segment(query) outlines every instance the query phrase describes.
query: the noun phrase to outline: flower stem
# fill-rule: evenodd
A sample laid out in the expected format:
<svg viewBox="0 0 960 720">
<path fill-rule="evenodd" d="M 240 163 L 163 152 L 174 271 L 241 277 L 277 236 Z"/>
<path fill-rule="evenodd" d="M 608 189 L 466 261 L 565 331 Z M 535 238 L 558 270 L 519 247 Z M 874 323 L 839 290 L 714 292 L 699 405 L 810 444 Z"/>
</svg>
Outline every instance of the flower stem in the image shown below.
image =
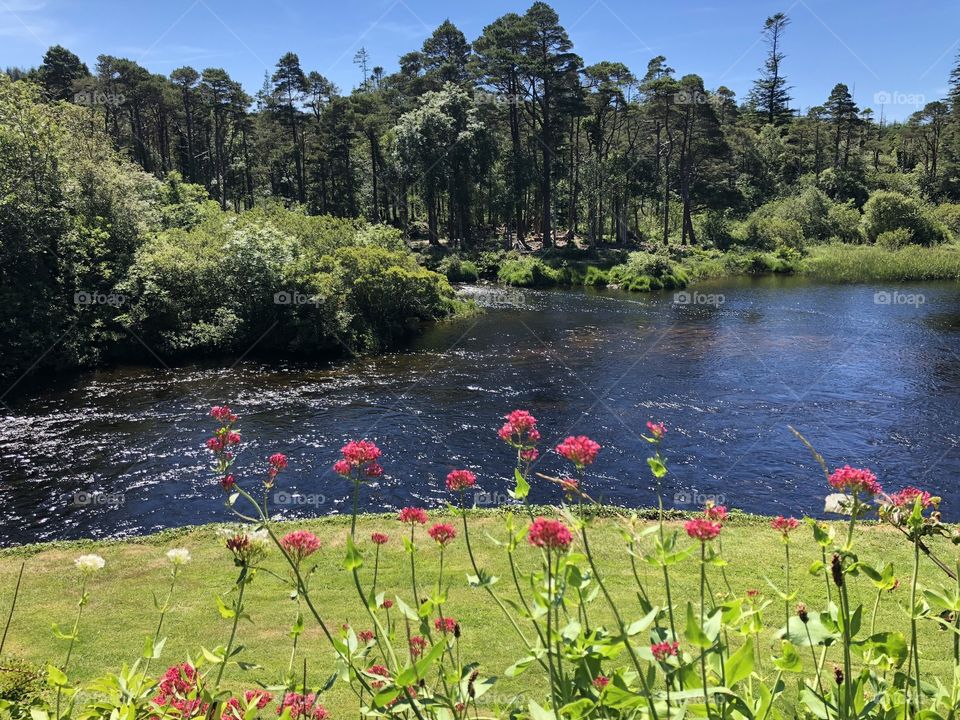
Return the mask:
<svg viewBox="0 0 960 720">
<path fill-rule="evenodd" d="M 219 692 L 220 683 L 227 663 L 230 657 L 236 637 L 239 621 L 242 614 L 243 606 L 243 598 L 247 581 L 247 569 L 245 566 L 241 571 L 238 581 L 239 591 L 237 601 L 234 607 L 234 616 L 231 631 L 223 660 L 219 667 L 214 686 L 214 693 Z"/>
</svg>

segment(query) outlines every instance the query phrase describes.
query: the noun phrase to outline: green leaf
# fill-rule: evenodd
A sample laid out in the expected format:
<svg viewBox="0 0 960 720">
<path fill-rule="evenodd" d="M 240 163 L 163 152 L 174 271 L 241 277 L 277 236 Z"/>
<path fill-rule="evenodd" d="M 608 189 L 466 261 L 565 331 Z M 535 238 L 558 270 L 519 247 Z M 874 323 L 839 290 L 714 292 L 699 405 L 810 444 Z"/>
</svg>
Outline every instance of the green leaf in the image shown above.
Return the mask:
<svg viewBox="0 0 960 720">
<path fill-rule="evenodd" d="M 528 495 L 531 487 L 519 469 L 515 468 L 514 475 L 516 485 L 515 489 L 509 492 L 511 497 L 518 500 L 524 500 Z"/>
<path fill-rule="evenodd" d="M 654 477 L 658 479 L 663 478 L 667 473 L 667 468 L 659 458 L 660 457 L 647 457 L 647 463 Z"/>
<path fill-rule="evenodd" d="M 523 674 L 536 659 L 533 655 L 524 658 L 516 662 L 506 669 L 504 673 L 507 677 L 513 678 Z"/>
<path fill-rule="evenodd" d="M 803 663 L 796 646 L 784 639 L 781 644 L 781 656 L 773 659 L 773 665 L 783 672 L 799 673 L 803 672 Z"/>
<path fill-rule="evenodd" d="M 729 657 L 724 664 L 724 679 L 727 686 L 732 687 L 741 681 L 749 677 L 754 669 L 754 648 L 752 638 L 747 637 L 745 644 Z"/>
<path fill-rule="evenodd" d="M 686 615 L 686 626 L 684 630 L 684 636 L 691 644 L 702 649 L 708 648 L 713 644 L 702 628 L 697 618 L 695 617 L 692 603 L 688 601 Z"/>
<path fill-rule="evenodd" d="M 54 687 L 60 688 L 68 686 L 68 679 L 65 673 L 57 667 L 51 664 L 47 664 L 47 678 L 50 685 Z"/>
<path fill-rule="evenodd" d="M 362 555 L 356 546 L 352 537 L 353 536 L 347 535 L 347 552 L 344 561 L 344 568 L 349 571 L 353 571 L 363 566 L 363 560 Z"/>
<path fill-rule="evenodd" d="M 235 617 L 236 613 L 234 609 L 228 606 L 224 601 L 222 597 L 218 595 L 217 598 L 218 610 L 222 619 L 231 619 Z"/>
<path fill-rule="evenodd" d="M 660 610 L 658 607 L 654 607 L 646 616 L 630 624 L 626 629 L 626 634 L 631 637 L 640 633 L 647 629 L 655 620 Z"/>
<path fill-rule="evenodd" d="M 546 710 L 534 701 L 530 699 L 528 706 L 531 718 L 531 720 L 557 720 L 555 714 L 551 711 Z"/>
</svg>

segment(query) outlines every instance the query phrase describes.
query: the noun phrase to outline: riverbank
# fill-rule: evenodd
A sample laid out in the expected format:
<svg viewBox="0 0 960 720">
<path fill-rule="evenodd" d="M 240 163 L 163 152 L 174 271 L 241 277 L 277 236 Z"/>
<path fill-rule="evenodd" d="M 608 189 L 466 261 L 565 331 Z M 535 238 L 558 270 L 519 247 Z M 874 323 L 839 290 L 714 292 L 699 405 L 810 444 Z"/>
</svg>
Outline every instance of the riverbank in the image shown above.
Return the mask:
<svg viewBox="0 0 960 720">
<path fill-rule="evenodd" d="M 471 282 L 483 279 L 517 287 L 586 286 L 617 288 L 637 292 L 680 289 L 702 280 L 751 275 L 800 275 L 828 282 L 850 283 L 960 280 L 960 245 L 953 243 L 932 247 L 910 246 L 893 249 L 872 245 L 832 243 L 807 246 L 803 252 L 786 248 L 774 251 L 727 250 L 674 247 L 667 249 L 586 251 L 568 247 L 528 255 L 490 251 L 464 256 L 453 254 L 428 264 L 453 282 Z"/>
<path fill-rule="evenodd" d="M 168 549 L 187 548 L 193 560 L 183 568 L 162 633 L 168 638 L 155 671 L 225 643 L 231 625 L 218 614 L 216 595 L 227 597 L 237 572 L 213 525 L 179 529 L 130 540 L 58 543 L 0 551 L 0 606 L 6 614 L 21 561 L 27 562 L 19 599 L 4 651 L 36 664 L 61 663 L 66 643 L 52 637 L 50 623 L 71 626 L 79 592 L 73 560 L 82 553 L 98 553 L 107 564 L 89 583 L 90 602 L 85 609 L 71 663 L 71 680 L 87 681 L 135 660 L 156 626 L 157 614 L 150 597 L 164 598 L 169 581 Z M 504 678 L 503 671 L 524 655 L 518 640 L 506 630 L 498 608 L 483 591 L 465 585 L 470 562 L 460 537 L 445 550 L 444 573 L 450 586 L 444 612 L 458 619 L 462 630 L 460 649 L 464 658 L 481 660 L 483 673 L 500 677 L 484 703 L 505 705 L 512 700 L 542 699 L 529 691 L 544 684 L 535 667 L 519 678 Z M 782 624 L 784 605 L 768 582 L 782 582 L 785 549 L 765 518 L 733 515 L 724 530 L 722 550 L 731 591 L 725 591 L 720 568 L 711 568 L 709 576 L 715 592 L 738 597 L 755 588 L 769 606 L 763 613 L 764 626 L 759 639 L 763 667 L 780 648 L 774 633 Z M 233 690 L 254 686 L 256 681 L 280 681 L 289 660 L 295 605 L 278 579 L 261 571 L 247 590 L 246 607 L 251 621 L 239 626 L 240 659 L 262 667 L 245 673 L 231 666 L 224 677 Z M 358 632 L 370 625 L 343 563 L 349 520 L 341 516 L 283 524 L 279 530 L 309 529 L 319 537 L 322 548 L 311 558 L 319 566 L 313 582 L 323 617 L 333 629 L 349 622 Z M 869 524 L 858 530 L 857 549 L 861 560 L 878 564 L 892 563 L 901 588 L 881 595 L 876 627 L 909 632 L 909 622 L 900 608 L 907 600 L 911 547 L 896 530 Z M 390 541 L 381 548 L 378 587 L 405 599 L 409 594 L 409 560 L 400 540 L 404 531 L 393 515 L 369 515 L 359 518 L 357 533 L 367 560 L 363 577 L 372 577 L 373 548 L 367 539 L 374 530 L 389 533 Z M 591 546 L 613 598 L 628 618 L 639 617 L 636 589 L 613 514 L 592 522 Z M 504 552 L 489 538 L 504 538 L 503 511 L 474 511 L 471 516 L 471 535 L 479 564 L 501 579 L 496 588 L 505 597 L 513 599 Z M 824 577 L 806 572 L 821 554 L 804 525 L 795 534 L 791 552 L 797 598 L 813 610 L 825 607 Z M 311 683 L 321 684 L 334 670 L 331 649 L 310 619 L 299 641 Z M 930 619 L 920 625 L 925 676 L 945 678 L 950 669 L 949 637 Z M 698 564 L 689 560 L 671 568 L 674 601 L 697 598 Z M 321 699 L 336 718 L 355 712 L 356 700 L 340 682 Z M 437 547 L 420 532 L 421 588 L 436 582 Z M 658 570 L 638 565 L 655 605 L 665 603 Z M 876 594 L 865 578 L 851 586 L 851 601 L 872 609 Z M 516 553 L 521 572 L 531 572 L 541 557 L 523 542 Z M 930 562 L 921 563 L 920 582 L 936 588 L 946 579 Z M 588 605 L 595 622 L 610 622 L 606 605 L 599 597 Z M 284 577 L 281 559 L 273 550 L 264 563 L 265 569 Z M 431 511 L 431 520 L 459 521 L 439 511 Z M 835 647 L 828 652 L 828 666 L 841 658 Z M 809 656 L 802 656 L 810 671 Z"/>
</svg>

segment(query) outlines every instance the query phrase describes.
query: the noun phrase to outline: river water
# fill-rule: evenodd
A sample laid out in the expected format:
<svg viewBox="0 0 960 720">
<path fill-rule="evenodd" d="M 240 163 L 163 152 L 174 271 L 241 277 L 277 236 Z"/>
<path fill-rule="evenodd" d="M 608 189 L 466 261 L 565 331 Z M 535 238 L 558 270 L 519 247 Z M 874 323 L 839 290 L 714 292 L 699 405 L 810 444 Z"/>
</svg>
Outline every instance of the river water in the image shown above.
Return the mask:
<svg viewBox="0 0 960 720">
<path fill-rule="evenodd" d="M 291 460 L 273 496 L 275 511 L 289 517 L 349 512 L 349 486 L 329 470 L 343 441 L 367 436 L 383 448 L 384 479 L 364 490 L 363 509 L 388 510 L 411 504 L 444 504 L 443 477 L 454 466 L 476 470 L 484 491 L 473 498 L 479 506 L 507 502 L 512 454 L 495 436 L 503 414 L 515 408 L 528 408 L 539 418 L 546 447 L 569 434 L 588 434 L 604 446 L 586 481 L 593 497 L 628 506 L 650 506 L 656 497 L 644 460 L 650 448 L 640 436 L 648 419 L 664 420 L 669 429 L 665 450 L 671 470 L 663 485 L 667 504 L 688 510 L 710 496 L 748 512 L 819 514 L 825 478 L 787 425 L 802 431 L 832 465 L 869 466 L 890 489 L 915 483 L 945 496 L 944 517 L 960 519 L 955 490 L 960 469 L 960 295 L 955 284 L 825 285 L 795 278 L 745 278 L 704 284 L 679 303 L 673 294 L 466 288 L 488 311 L 478 317 L 435 325 L 399 352 L 329 364 L 254 362 L 173 368 L 124 367 L 79 376 L 9 400 L 0 432 L 0 544 L 134 534 L 175 526 L 228 519 L 221 491 L 211 478 L 203 443 L 209 432 L 208 406 L 228 402 L 242 417 L 241 480 L 261 477 L 267 455 L 282 450 Z M 537 483 L 530 495 L 534 501 L 558 501 L 556 489 Z M 557 474 L 565 465 L 554 453 L 545 453 L 539 469 Z"/>
</svg>

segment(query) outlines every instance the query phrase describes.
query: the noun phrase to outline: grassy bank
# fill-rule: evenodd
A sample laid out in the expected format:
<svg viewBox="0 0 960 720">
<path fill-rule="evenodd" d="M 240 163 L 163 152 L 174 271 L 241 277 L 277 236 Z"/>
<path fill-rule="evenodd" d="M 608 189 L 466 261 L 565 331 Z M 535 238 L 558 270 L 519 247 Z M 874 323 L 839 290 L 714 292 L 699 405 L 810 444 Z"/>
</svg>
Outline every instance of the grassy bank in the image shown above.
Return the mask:
<svg viewBox="0 0 960 720">
<path fill-rule="evenodd" d="M 799 272 L 822 280 L 844 282 L 951 280 L 960 280 L 960 246 L 953 244 L 931 247 L 910 246 L 898 249 L 887 249 L 875 246 L 831 244 L 811 247 L 808 255 L 799 266 Z"/>
<path fill-rule="evenodd" d="M 19 601 L 4 650 L 37 663 L 62 662 L 66 643 L 52 637 L 51 622 L 69 628 L 75 614 L 78 589 L 73 561 L 80 553 L 95 552 L 106 558 L 106 568 L 93 578 L 70 670 L 72 679 L 88 680 L 138 657 L 146 635 L 153 634 L 158 616 L 151 597 L 165 597 L 169 565 L 163 554 L 172 547 L 188 547 L 194 559 L 184 570 L 164 628 L 168 641 L 155 671 L 225 642 L 231 625 L 218 614 L 216 596 L 230 591 L 237 571 L 212 526 L 169 532 L 129 541 L 68 543 L 7 550 L 0 553 L 0 610 L 6 613 L 21 561 L 27 562 Z M 451 584 L 444 612 L 457 618 L 463 629 L 461 647 L 464 658 L 480 660 L 485 672 L 501 678 L 484 702 L 504 704 L 515 695 L 527 698 L 545 683 L 534 668 L 518 679 L 503 678 L 503 671 L 525 653 L 485 592 L 465 586 L 469 562 L 460 537 L 446 550 L 445 575 Z M 766 582 L 783 583 L 784 545 L 763 518 L 732 518 L 723 534 L 723 554 L 730 564 L 725 571 L 733 593 L 740 596 L 753 587 L 772 602 L 764 613 L 765 628 L 760 638 L 764 669 L 779 646 L 772 633 L 783 624 L 784 604 Z M 246 676 L 231 666 L 225 678 L 236 690 L 253 684 L 252 678 L 280 680 L 289 660 L 294 604 L 277 579 L 262 571 L 247 590 L 250 623 L 241 623 L 238 642 L 244 646 L 241 659 L 263 667 Z M 323 616 L 334 629 L 351 622 L 358 631 L 369 625 L 342 561 L 349 522 L 341 517 L 305 521 L 282 529 L 307 528 L 318 534 L 324 544 L 316 557 L 319 568 L 313 582 Z M 876 563 L 892 562 L 903 587 L 881 597 L 877 628 L 908 632 L 908 619 L 901 607 L 907 604 L 911 548 L 893 529 L 867 525 L 859 530 L 858 549 L 861 559 Z M 627 618 L 640 617 L 636 589 L 614 517 L 595 520 L 590 543 L 614 598 Z M 372 552 L 366 539 L 373 530 L 386 531 L 392 537 L 381 553 L 379 586 L 408 599 L 410 585 L 408 560 L 401 543 L 401 527 L 392 516 L 362 516 L 357 529 L 368 561 L 362 572 L 367 579 L 372 575 Z M 480 564 L 501 578 L 497 589 L 505 598 L 516 598 L 508 586 L 509 571 L 503 552 L 486 536 L 503 537 L 502 518 L 498 512 L 475 512 L 471 533 Z M 800 599 L 813 609 L 825 607 L 824 576 L 812 576 L 805 570 L 821 556 L 806 527 L 799 529 L 792 549 L 794 582 Z M 944 678 L 950 669 L 950 638 L 928 620 L 921 625 L 924 672 Z M 316 626 L 309 621 L 299 644 L 308 660 L 308 671 L 318 683 L 333 671 L 332 652 Z M 697 602 L 698 565 L 692 560 L 671 568 L 674 600 Z M 338 683 L 323 700 L 337 718 L 354 713 L 356 700 Z M 437 548 L 425 537 L 419 543 L 424 562 L 419 563 L 421 588 L 435 581 Z M 853 602 L 872 608 L 876 595 L 866 577 L 851 587 Z M 664 604 L 663 588 L 655 569 L 639 567 L 655 603 Z M 541 560 L 536 551 L 525 544 L 517 550 L 522 572 L 531 571 Z M 921 565 L 920 581 L 939 588 L 946 578 L 928 562 Z M 611 622 L 601 597 L 589 604 L 593 622 Z M 719 568 L 710 568 L 710 581 L 719 593 L 725 586 Z M 275 551 L 264 567 L 285 575 Z M 827 661 L 840 659 L 834 648 Z"/>
</svg>

